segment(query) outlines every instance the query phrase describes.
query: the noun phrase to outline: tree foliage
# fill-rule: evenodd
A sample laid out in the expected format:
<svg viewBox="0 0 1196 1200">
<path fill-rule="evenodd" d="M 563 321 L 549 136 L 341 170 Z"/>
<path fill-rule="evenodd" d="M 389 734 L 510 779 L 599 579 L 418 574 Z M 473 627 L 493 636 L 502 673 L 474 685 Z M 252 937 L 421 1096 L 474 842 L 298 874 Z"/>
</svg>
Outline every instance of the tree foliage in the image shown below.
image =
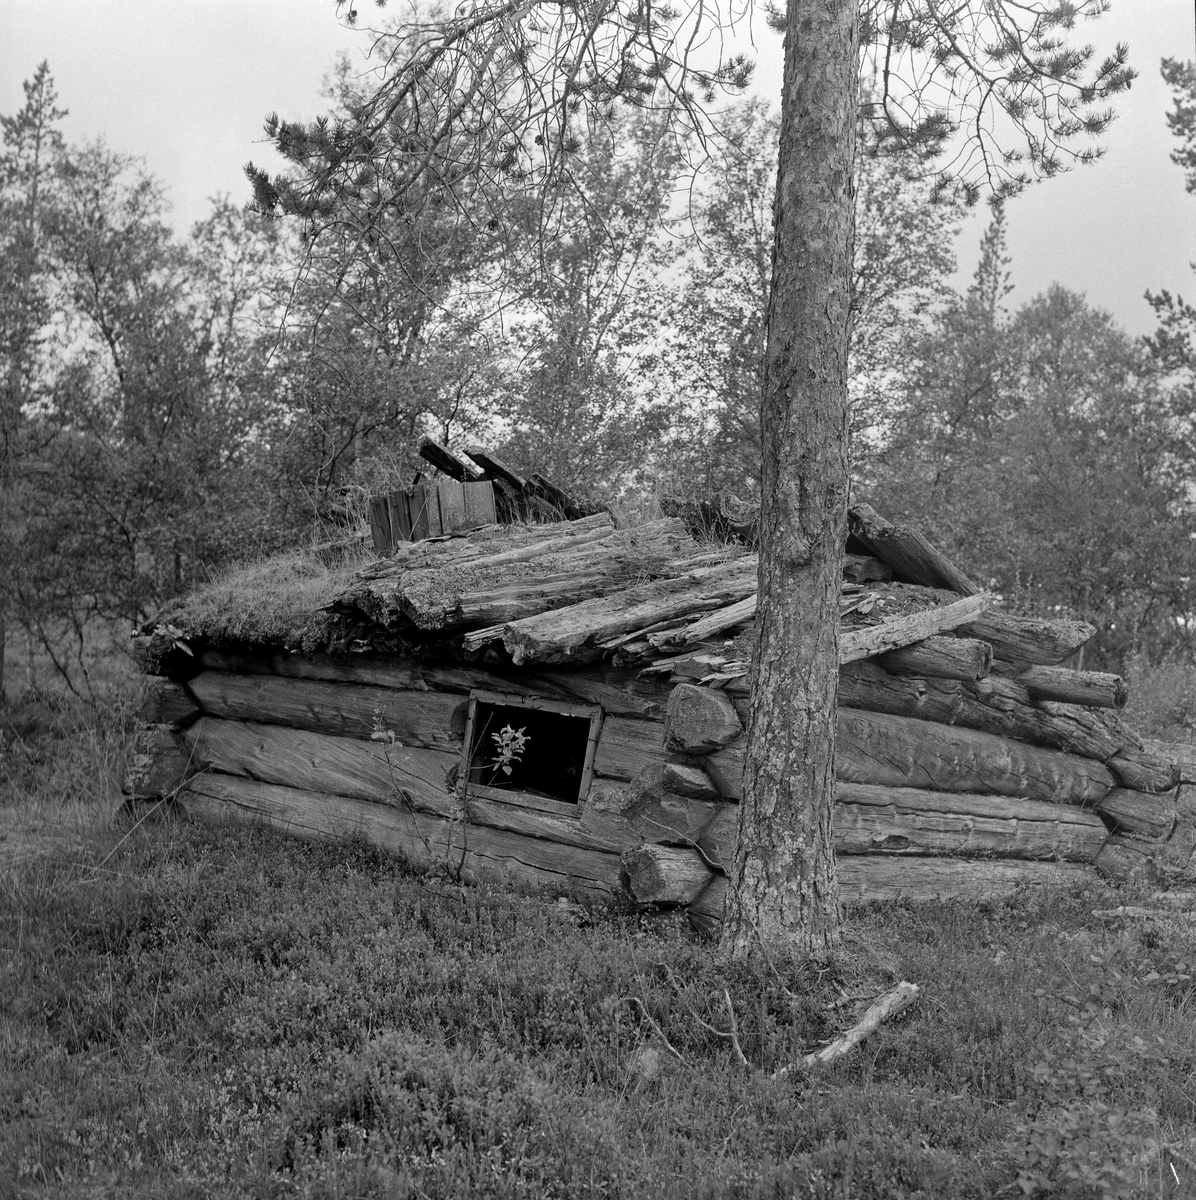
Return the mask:
<svg viewBox="0 0 1196 1200">
<path fill-rule="evenodd" d="M 1188 615 L 1196 602 L 1196 511 L 1189 486 L 1196 470 L 1190 399 L 1170 386 L 1158 352 L 1120 331 L 1109 316 L 1057 285 L 1011 314 L 1003 305 L 1009 289 L 1003 214 L 999 209 L 983 241 L 981 260 L 972 287 L 945 307 L 918 345 L 891 439 L 879 456 L 870 482 L 880 507 L 916 522 L 972 572 L 1032 610 L 1048 613 L 1065 610 L 1097 622 L 1099 633 L 1089 652 L 1100 665 L 1119 670 L 1134 653 L 1162 655 L 1188 645 Z"/>
<path fill-rule="evenodd" d="M 761 454 L 759 408 L 772 251 L 772 210 L 778 152 L 776 114 L 757 100 L 733 105 L 725 124 L 728 143 L 719 160 L 699 176 L 688 203 L 696 235 L 682 259 L 678 281 L 654 287 L 644 301 L 659 315 L 660 334 L 640 359 L 640 369 L 654 387 L 664 378 L 681 401 L 667 455 L 674 487 L 706 495 L 723 488 L 747 497 L 758 495 Z M 887 428 L 894 377 L 900 373 L 906 344 L 946 294 L 946 279 L 955 265 L 951 247 L 961 207 L 936 193 L 934 160 L 911 152 L 881 151 L 867 141 L 855 164 L 855 241 L 851 284 L 850 393 L 854 459 L 865 460 Z"/>
<path fill-rule="evenodd" d="M 472 0 L 449 11 L 435 9 L 372 31 L 378 65 L 373 88 L 336 116 L 305 123 L 269 118 L 266 131 L 283 157 L 300 169 L 300 180 L 247 168 L 261 208 L 299 213 L 318 227 L 343 223 L 365 238 L 390 212 L 411 214 L 433 199 L 469 210 L 480 194 L 492 205 L 512 193 L 536 197 L 547 213 L 574 184 L 573 156 L 583 144 L 579 126 L 620 103 L 657 113 L 701 161 L 723 133 L 717 93 L 742 91 L 751 76 L 751 61 L 727 48 L 728 38 L 750 24 L 750 6 L 655 8 L 624 0 L 591 8 L 564 7 L 546 0 Z M 1125 45 L 1098 61 L 1093 47 L 1069 42 L 1076 25 L 1106 12 L 1109 0 L 1031 0 L 1027 3 L 941 5 L 933 0 L 866 0 L 861 11 L 863 71 L 871 86 L 862 111 L 884 145 L 936 154 L 950 143 L 955 151 L 940 171 L 940 186 L 975 197 L 983 186 L 999 197 L 1101 153 L 1092 142 L 1112 119 L 1107 101 L 1132 83 Z M 349 0 L 337 0 L 342 13 L 355 25 L 359 12 Z"/>
<path fill-rule="evenodd" d="M 1196 62 L 1191 61 L 1185 62 L 1169 58 L 1161 60 L 1161 75 L 1172 90 L 1173 110 L 1166 117 L 1168 127 L 1179 142 L 1179 146 L 1171 152 L 1171 160 L 1184 169 L 1187 190 L 1196 194 Z"/>
<path fill-rule="evenodd" d="M 576 186 L 556 205 L 545 237 L 534 223 L 525 225 L 517 255 L 536 260 L 536 270 L 516 275 L 495 343 L 494 414 L 504 457 L 527 472 L 538 471 L 564 485 L 613 497 L 651 457 L 652 445 L 668 425 L 674 406 L 658 392 L 653 396 L 636 387 L 636 366 L 660 327 L 660 314 L 648 311 L 658 293 L 653 282 L 675 270 L 682 241 L 670 233 L 676 190 L 683 168 L 681 156 L 657 117 L 629 112 L 587 127 L 584 145 L 573 155 Z"/>
</svg>

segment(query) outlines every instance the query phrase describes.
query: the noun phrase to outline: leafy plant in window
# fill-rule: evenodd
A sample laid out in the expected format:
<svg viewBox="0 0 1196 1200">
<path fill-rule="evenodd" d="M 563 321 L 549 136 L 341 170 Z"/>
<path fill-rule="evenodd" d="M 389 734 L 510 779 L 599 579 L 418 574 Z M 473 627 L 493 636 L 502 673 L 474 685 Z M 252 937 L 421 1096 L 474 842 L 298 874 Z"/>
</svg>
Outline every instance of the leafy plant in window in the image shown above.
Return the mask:
<svg viewBox="0 0 1196 1200">
<path fill-rule="evenodd" d="M 508 777 L 513 774 L 513 765 L 521 762 L 523 753 L 530 739 L 525 726 L 516 730 L 508 723 L 498 732 L 490 735 L 496 746 L 496 753 L 490 764 L 495 774 L 500 770 Z"/>
</svg>

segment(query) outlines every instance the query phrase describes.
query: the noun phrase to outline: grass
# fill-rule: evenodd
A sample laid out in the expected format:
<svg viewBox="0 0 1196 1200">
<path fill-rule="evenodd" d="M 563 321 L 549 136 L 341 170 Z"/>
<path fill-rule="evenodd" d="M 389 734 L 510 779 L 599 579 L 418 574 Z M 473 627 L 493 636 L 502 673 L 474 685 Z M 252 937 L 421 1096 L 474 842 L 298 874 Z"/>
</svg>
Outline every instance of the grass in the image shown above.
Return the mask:
<svg viewBox="0 0 1196 1200">
<path fill-rule="evenodd" d="M 889 906 L 852 912 L 842 953 L 829 960 L 728 964 L 706 944 L 631 912 L 597 911 L 415 875 L 363 845 L 316 846 L 253 829 L 165 824 L 128 830 L 111 823 L 129 723 L 120 715 L 14 746 L 0 775 L 0 828 L 26 830 L 24 852 L 0 861 L 0 1197 L 807 1197 L 820 1200 L 1037 1196 L 1182 1198 L 1196 1194 L 1196 927 L 1178 919 L 1105 922 L 1093 913 L 1133 899 L 1098 888 L 992 906 Z M 899 977 L 922 985 L 919 1003 L 839 1066 L 772 1079 L 773 1072 L 837 1033 Z M 732 1055 L 725 994 L 733 1006 L 746 1069 Z"/>
<path fill-rule="evenodd" d="M 1180 744 L 1196 744 L 1196 664 L 1184 661 L 1153 663 L 1144 655 L 1129 661 L 1125 675 L 1130 687 L 1130 699 L 1125 712 L 1126 720 L 1146 736 Z"/>
<path fill-rule="evenodd" d="M 323 610 L 352 584 L 356 571 L 377 557 L 363 544 L 355 544 L 334 555 L 321 555 L 310 550 L 292 550 L 223 571 L 159 613 L 156 621 L 181 627 L 189 637 L 205 638 L 217 644 L 244 642 L 249 644 L 280 645 L 308 651 L 326 647 L 337 626 L 331 614 Z"/>
</svg>

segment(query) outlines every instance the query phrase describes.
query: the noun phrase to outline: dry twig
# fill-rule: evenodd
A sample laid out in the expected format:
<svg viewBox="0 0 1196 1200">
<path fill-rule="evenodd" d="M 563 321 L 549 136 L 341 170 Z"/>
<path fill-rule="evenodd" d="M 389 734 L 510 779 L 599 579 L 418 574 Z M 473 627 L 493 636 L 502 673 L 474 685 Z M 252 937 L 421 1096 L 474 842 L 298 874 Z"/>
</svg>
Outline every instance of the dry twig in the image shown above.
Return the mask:
<svg viewBox="0 0 1196 1200">
<path fill-rule="evenodd" d="M 847 1055 L 859 1045 L 885 1021 L 907 1008 L 919 996 L 920 988 L 913 983 L 902 981 L 891 991 L 883 995 L 869 1007 L 861 1020 L 824 1048 L 805 1056 L 799 1065 L 805 1067 L 833 1062 Z M 796 1064 L 778 1069 L 773 1075 L 774 1079 L 782 1078 L 794 1071 Z"/>
</svg>

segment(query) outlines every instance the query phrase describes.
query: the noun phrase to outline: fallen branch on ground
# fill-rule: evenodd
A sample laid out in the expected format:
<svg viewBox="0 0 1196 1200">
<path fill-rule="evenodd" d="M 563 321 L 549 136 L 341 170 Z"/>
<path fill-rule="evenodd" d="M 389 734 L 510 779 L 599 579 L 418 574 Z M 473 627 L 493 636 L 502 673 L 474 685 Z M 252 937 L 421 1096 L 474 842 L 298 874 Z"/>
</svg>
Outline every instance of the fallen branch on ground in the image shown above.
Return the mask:
<svg viewBox="0 0 1196 1200">
<path fill-rule="evenodd" d="M 1196 912 L 1188 912 L 1171 908 L 1153 908 L 1141 906 L 1119 906 L 1111 909 L 1101 909 L 1093 910 L 1093 916 L 1105 920 L 1121 918 L 1136 919 L 1157 918 L 1184 921 L 1196 921 Z"/>
<path fill-rule="evenodd" d="M 859 1045 L 884 1022 L 910 1006 L 920 993 L 919 986 L 903 980 L 891 991 L 883 995 L 869 1007 L 862 1019 L 823 1049 L 806 1055 L 799 1064 L 804 1067 L 833 1062 L 847 1055 Z M 782 1078 L 794 1070 L 794 1066 L 780 1068 L 773 1075 L 773 1079 Z"/>
</svg>

